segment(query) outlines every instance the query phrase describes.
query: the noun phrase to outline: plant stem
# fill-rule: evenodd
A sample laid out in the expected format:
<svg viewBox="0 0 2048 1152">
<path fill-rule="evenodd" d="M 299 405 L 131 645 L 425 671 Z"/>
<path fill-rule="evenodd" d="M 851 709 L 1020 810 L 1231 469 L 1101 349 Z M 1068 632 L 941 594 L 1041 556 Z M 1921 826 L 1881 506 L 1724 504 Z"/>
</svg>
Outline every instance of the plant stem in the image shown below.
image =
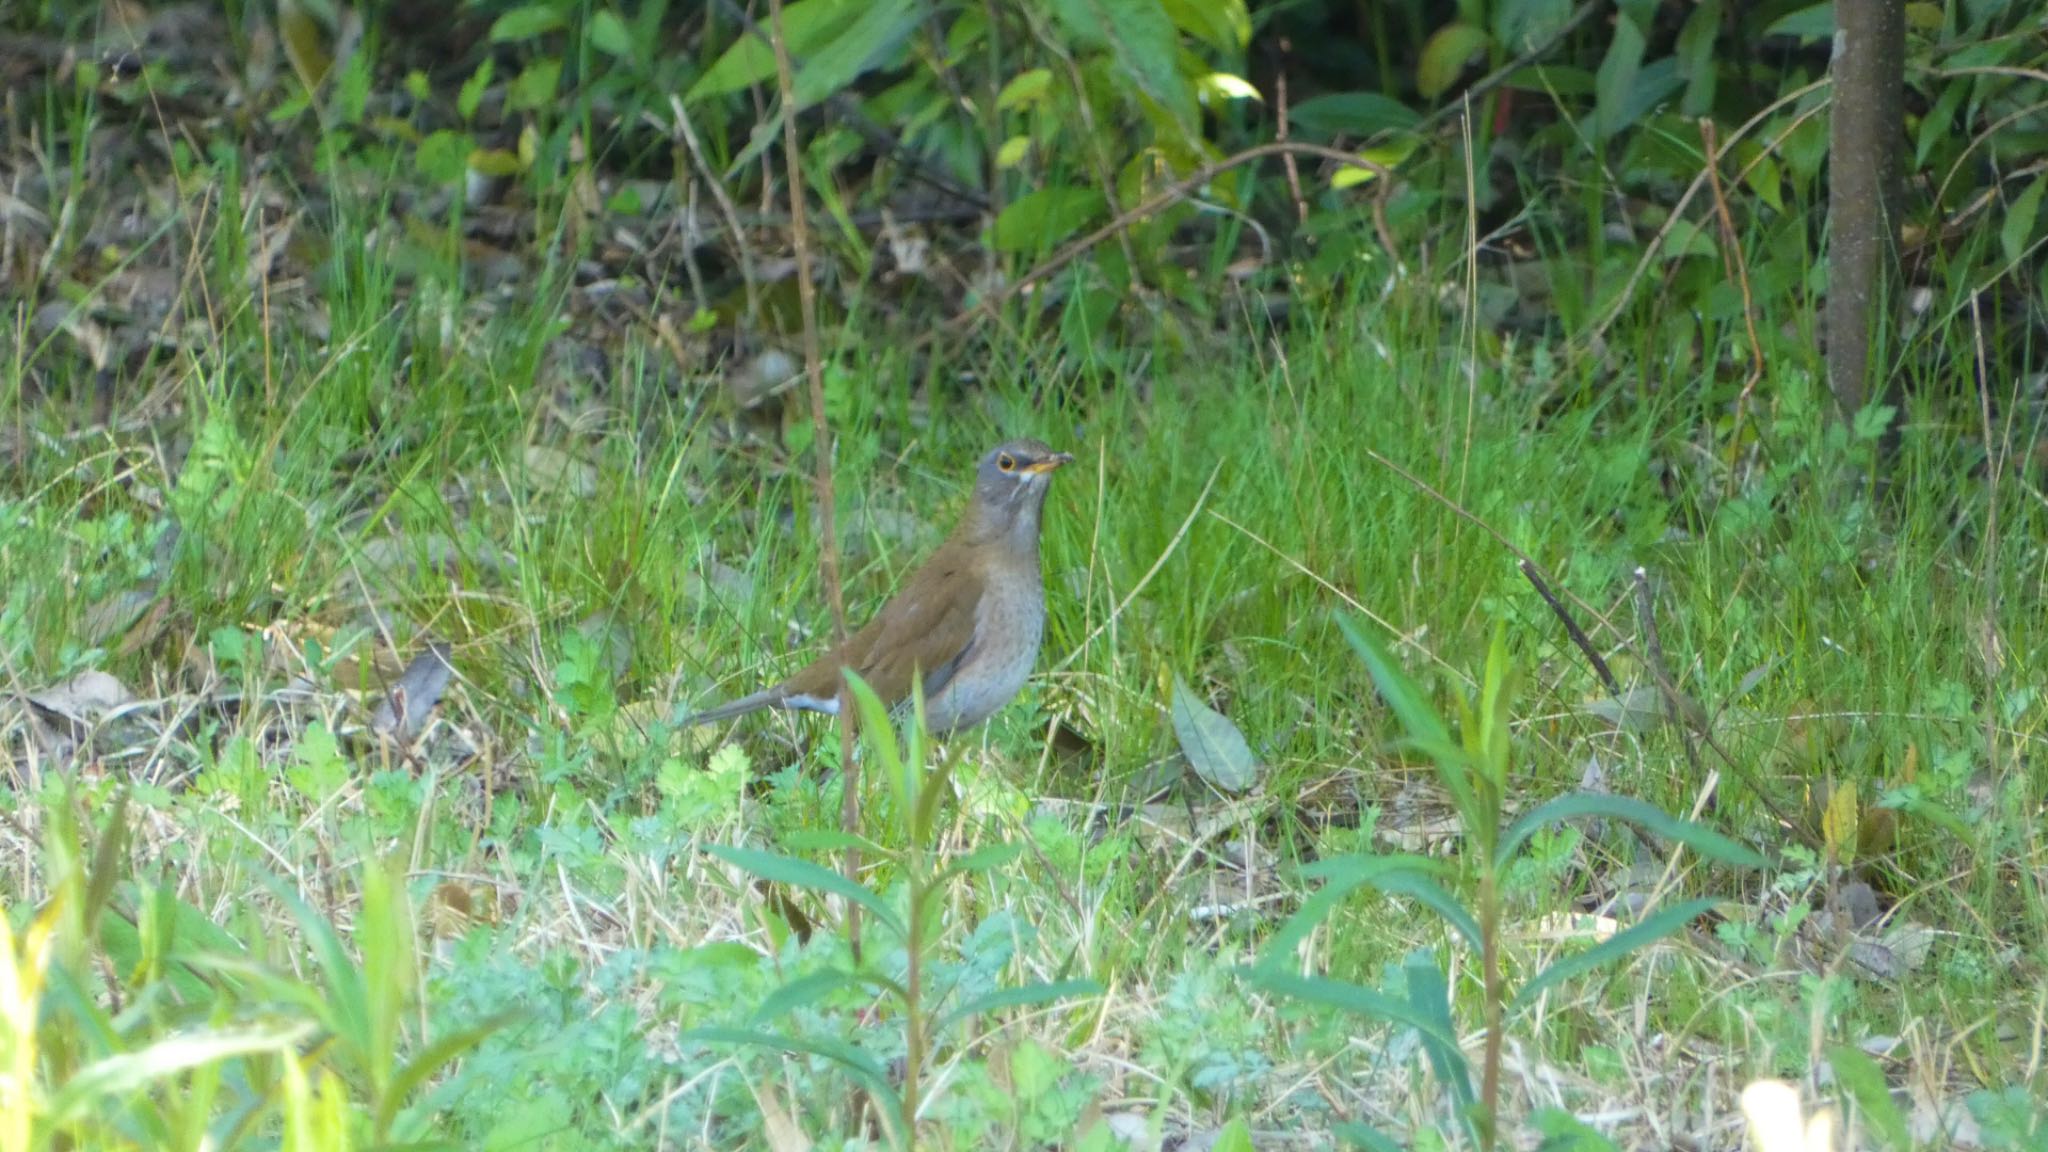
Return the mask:
<svg viewBox="0 0 2048 1152">
<path fill-rule="evenodd" d="M 1483 1075 L 1478 1124 L 1481 1147 L 1490 1151 L 1495 1145 L 1497 1108 L 1499 1100 L 1504 998 L 1499 961 L 1499 897 L 1495 870 L 1489 866 L 1481 872 L 1479 897 L 1486 1038 L 1483 1059 Z"/>
</svg>

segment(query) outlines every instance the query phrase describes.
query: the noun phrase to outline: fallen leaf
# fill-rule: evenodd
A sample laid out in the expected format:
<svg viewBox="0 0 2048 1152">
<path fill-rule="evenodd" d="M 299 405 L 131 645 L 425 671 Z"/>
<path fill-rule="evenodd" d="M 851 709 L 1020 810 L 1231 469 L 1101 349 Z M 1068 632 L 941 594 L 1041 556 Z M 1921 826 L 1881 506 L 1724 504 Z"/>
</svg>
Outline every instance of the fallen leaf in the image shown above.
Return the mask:
<svg viewBox="0 0 2048 1152">
<path fill-rule="evenodd" d="M 90 670 L 79 674 L 50 688 L 27 694 L 27 698 L 34 704 L 56 715 L 78 723 L 89 723 L 132 701 L 133 697 L 118 679 L 102 671 Z"/>
<path fill-rule="evenodd" d="M 1230 793 L 1242 793 L 1256 782 L 1258 765 L 1245 737 L 1232 721 L 1200 700 L 1177 673 L 1174 678 L 1171 714 L 1173 727 L 1181 747 L 1197 776 L 1219 790 Z"/>
</svg>

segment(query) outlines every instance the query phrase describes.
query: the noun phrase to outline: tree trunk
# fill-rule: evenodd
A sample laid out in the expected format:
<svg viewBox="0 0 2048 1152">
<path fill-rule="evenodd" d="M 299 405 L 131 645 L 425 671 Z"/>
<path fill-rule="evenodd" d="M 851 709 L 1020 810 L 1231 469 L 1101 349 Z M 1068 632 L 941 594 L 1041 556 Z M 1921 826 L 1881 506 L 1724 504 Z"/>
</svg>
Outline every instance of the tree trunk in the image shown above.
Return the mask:
<svg viewBox="0 0 2048 1152">
<path fill-rule="evenodd" d="M 1824 310 L 1829 386 L 1844 415 L 1852 418 L 1864 405 L 1872 389 L 1871 356 L 1874 334 L 1890 331 L 1896 277 L 1901 176 L 1902 96 L 1905 49 L 1905 0 L 1837 0 L 1830 116 L 1828 294 Z M 1880 353 L 1878 364 L 1888 364 L 1890 358 Z"/>
</svg>

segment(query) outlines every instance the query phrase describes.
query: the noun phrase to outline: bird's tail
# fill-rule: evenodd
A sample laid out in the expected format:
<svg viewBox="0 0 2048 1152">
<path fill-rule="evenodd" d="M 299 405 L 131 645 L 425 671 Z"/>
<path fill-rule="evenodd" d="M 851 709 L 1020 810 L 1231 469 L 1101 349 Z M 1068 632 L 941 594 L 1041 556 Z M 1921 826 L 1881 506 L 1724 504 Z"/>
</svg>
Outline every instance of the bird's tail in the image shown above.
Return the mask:
<svg viewBox="0 0 2048 1152">
<path fill-rule="evenodd" d="M 688 727 L 731 719 L 783 703 L 783 694 L 781 688 L 777 686 L 695 713 L 681 721 L 680 727 Z"/>
</svg>

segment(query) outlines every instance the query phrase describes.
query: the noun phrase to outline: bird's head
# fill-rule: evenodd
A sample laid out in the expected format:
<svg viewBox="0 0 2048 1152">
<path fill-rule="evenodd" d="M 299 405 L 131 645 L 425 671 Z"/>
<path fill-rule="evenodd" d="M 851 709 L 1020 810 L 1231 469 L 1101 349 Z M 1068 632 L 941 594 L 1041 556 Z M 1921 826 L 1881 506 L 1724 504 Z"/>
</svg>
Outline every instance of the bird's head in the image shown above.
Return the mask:
<svg viewBox="0 0 2048 1152">
<path fill-rule="evenodd" d="M 1035 541 L 1038 520 L 1053 472 L 1074 459 L 1069 453 L 1057 452 L 1043 442 L 1033 439 L 1016 439 L 998 445 L 983 456 L 978 465 L 973 504 L 980 517 L 982 529 L 999 534 L 1006 529 L 1028 531 Z"/>
</svg>

